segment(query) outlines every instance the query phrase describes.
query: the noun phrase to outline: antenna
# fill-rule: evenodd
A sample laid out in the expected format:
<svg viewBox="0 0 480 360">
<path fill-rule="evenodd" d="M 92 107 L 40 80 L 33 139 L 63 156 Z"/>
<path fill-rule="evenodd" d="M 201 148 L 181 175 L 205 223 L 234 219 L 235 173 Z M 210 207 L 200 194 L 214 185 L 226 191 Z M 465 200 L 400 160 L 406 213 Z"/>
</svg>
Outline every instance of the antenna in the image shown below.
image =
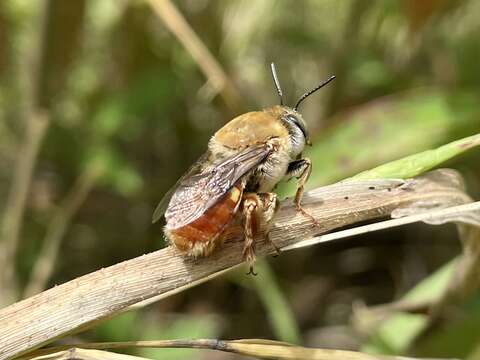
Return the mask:
<svg viewBox="0 0 480 360">
<path fill-rule="evenodd" d="M 309 91 L 302 95 L 295 105 L 294 109 L 296 112 L 298 108 L 301 103 L 308 97 L 323 87 L 336 78 L 335 75 L 334 75 L 313 89 Z"/>
<path fill-rule="evenodd" d="M 271 66 L 271 70 L 275 86 L 280 99 L 280 105 L 284 106 L 283 105 L 283 93 L 278 79 L 276 71 L 275 65 L 272 61 Z"/>
</svg>

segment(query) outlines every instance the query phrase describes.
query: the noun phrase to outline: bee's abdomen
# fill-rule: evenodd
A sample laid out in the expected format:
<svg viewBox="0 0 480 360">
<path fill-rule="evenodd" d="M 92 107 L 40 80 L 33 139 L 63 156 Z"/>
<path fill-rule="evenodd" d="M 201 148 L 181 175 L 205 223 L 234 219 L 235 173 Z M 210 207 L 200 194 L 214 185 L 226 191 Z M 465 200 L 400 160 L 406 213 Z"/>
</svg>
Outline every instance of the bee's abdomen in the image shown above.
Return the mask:
<svg viewBox="0 0 480 360">
<path fill-rule="evenodd" d="M 181 251 L 191 256 L 205 256 L 211 253 L 217 244 L 219 236 L 232 220 L 237 210 L 242 197 L 243 187 L 239 182 L 214 205 L 210 208 L 201 216 L 192 222 L 179 228 L 173 229 L 168 229 L 168 223 L 165 229 L 165 234 L 170 241 Z"/>
</svg>

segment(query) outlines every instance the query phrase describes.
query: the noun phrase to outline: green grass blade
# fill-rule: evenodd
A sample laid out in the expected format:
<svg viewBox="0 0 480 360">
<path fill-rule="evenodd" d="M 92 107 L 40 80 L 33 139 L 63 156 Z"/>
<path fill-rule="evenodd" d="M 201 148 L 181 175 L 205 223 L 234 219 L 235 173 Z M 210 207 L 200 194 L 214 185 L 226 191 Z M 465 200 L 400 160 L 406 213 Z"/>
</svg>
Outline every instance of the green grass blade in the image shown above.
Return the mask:
<svg viewBox="0 0 480 360">
<path fill-rule="evenodd" d="M 409 178 L 417 176 L 431 169 L 440 165 L 444 162 L 451 159 L 476 146 L 480 145 L 480 134 L 476 134 L 450 143 L 433 150 L 429 150 L 416 154 L 408 156 L 360 173 L 350 179 L 359 179 L 396 178 Z"/>
</svg>

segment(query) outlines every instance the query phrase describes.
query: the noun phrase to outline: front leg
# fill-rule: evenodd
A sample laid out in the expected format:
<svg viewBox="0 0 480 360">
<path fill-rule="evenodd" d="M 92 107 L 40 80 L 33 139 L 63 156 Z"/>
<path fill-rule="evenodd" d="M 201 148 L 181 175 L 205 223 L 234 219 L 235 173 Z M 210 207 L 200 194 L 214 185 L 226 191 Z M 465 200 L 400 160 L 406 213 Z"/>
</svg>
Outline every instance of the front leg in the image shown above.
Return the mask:
<svg viewBox="0 0 480 360">
<path fill-rule="evenodd" d="M 290 179 L 294 177 L 297 178 L 297 190 L 295 196 L 294 203 L 298 211 L 310 219 L 317 225 L 320 223 L 308 212 L 302 207 L 301 202 L 304 192 L 304 186 L 310 175 L 312 170 L 312 164 L 310 158 L 303 158 L 291 162 L 288 167 L 287 173 L 287 177 Z"/>
</svg>

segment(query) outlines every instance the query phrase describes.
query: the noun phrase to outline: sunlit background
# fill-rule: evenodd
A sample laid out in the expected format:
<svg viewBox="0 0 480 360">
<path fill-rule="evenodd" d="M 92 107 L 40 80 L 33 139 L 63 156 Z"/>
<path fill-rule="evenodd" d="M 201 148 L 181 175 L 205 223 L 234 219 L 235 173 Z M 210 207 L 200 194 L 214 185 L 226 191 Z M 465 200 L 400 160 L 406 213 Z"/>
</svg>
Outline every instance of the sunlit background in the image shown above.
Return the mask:
<svg viewBox="0 0 480 360">
<path fill-rule="evenodd" d="M 321 186 L 400 157 L 426 150 L 480 131 L 480 1 L 474 0 L 333 1 L 262 1 L 175 0 L 174 8 L 154 5 L 163 1 L 102 0 L 48 1 L 6 0 L 0 1 L 0 204 L 5 212 L 20 211 L 18 201 L 11 204 L 12 193 L 26 200 L 16 242 L 3 252 L 3 280 L 0 296 L 3 305 L 79 276 L 165 246 L 161 224 L 151 225 L 151 214 L 159 199 L 206 147 L 209 136 L 234 116 L 278 103 L 268 66 L 274 60 L 288 104 L 293 104 L 303 92 L 335 73 L 337 79 L 303 103 L 301 110 L 311 131 L 314 146 L 307 151 L 315 166 L 308 187 Z M 73 336 L 75 341 L 114 341 L 189 338 L 268 338 L 317 347 L 360 349 L 400 355 L 408 349 L 408 330 L 418 325 L 418 319 L 411 316 L 390 324 L 388 329 L 362 327 L 352 320 L 353 306 L 374 305 L 395 301 L 461 251 L 455 227 L 416 225 L 287 253 L 259 264 L 259 277 L 246 277 L 244 268 L 139 310 L 108 321 L 92 330 Z M 424 346 L 422 355 L 480 357 L 480 330 L 459 325 L 460 339 L 472 339 L 468 344 L 455 340 L 443 345 L 440 355 L 435 341 Z M 472 197 L 480 196 L 479 151 L 472 151 L 446 165 L 462 172 Z M 139 350 L 130 353 L 160 359 L 235 359 L 240 356 L 184 350 Z M 480 316 L 480 297 L 467 315 Z"/>
</svg>

